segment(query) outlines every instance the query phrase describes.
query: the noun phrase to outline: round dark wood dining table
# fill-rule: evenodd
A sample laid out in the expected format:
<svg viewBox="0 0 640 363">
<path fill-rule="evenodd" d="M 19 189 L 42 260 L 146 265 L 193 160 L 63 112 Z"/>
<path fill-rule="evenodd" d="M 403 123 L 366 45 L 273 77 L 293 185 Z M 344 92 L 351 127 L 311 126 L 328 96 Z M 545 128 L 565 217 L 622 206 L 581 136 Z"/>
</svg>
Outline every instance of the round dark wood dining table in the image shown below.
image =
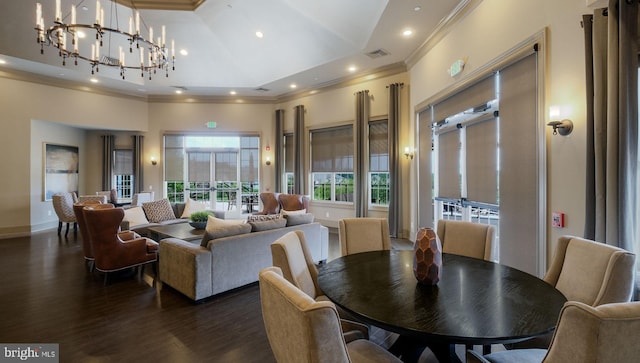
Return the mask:
<svg viewBox="0 0 640 363">
<path fill-rule="evenodd" d="M 511 267 L 483 260 L 444 253 L 440 280 L 437 285 L 421 285 L 413 275 L 413 251 L 403 250 L 367 252 L 343 256 L 319 267 L 318 283 L 324 294 L 337 305 L 360 320 L 388 331 L 394 332 L 411 341 L 450 347 L 447 354 L 452 354 L 454 344 L 481 345 L 512 343 L 551 332 L 555 328 L 560 311 L 566 299 L 562 293 L 539 278 Z M 434 352 L 442 362 L 442 353 Z"/>
</svg>

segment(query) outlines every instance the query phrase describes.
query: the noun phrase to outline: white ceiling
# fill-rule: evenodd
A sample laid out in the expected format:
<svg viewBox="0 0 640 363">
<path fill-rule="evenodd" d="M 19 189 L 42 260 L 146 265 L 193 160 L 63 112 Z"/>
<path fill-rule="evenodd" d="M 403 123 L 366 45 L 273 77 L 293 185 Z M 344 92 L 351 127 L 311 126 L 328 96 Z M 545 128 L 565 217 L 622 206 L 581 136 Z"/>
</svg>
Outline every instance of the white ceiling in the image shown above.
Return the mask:
<svg viewBox="0 0 640 363">
<path fill-rule="evenodd" d="M 56 49 L 45 46 L 43 56 L 36 41 L 35 20 L 35 1 L 15 0 L 2 0 L 0 16 L 0 59 L 7 62 L 0 65 L 0 70 L 15 70 L 51 77 L 50 82 L 72 82 L 89 87 L 100 87 L 142 97 L 172 95 L 178 87 L 186 89 L 185 94 L 195 96 L 229 96 L 230 91 L 236 91 L 239 97 L 255 97 L 276 98 L 304 90 L 310 90 L 394 66 L 403 67 L 404 63 L 437 29 L 439 24 L 467 0 L 206 0 L 193 11 L 159 10 L 140 10 L 143 23 L 141 34 L 146 37 L 149 25 L 154 28 L 154 38 L 160 35 L 161 26 L 166 25 L 167 41 L 174 38 L 176 46 L 176 70 L 166 75 L 157 73 L 151 80 L 129 70 L 124 81 L 117 70 L 102 66 L 95 76 L 99 81 L 98 85 L 89 83 L 91 71 L 87 63 L 81 61 L 76 67 L 71 60 L 64 67 Z M 130 8 L 102 0 L 106 25 L 128 31 L 128 19 L 132 12 Z M 69 13 L 72 4 L 78 5 L 78 22 L 92 23 L 95 12 L 95 0 L 61 0 L 63 17 Z M 55 0 L 38 0 L 42 4 L 46 27 L 52 23 Z M 390 54 L 373 60 L 365 54 L 380 49 Z M 102 54 L 106 54 L 109 47 L 117 49 L 116 42 L 108 43 L 105 38 Z M 407 37 L 401 33 L 410 28 L 414 34 Z M 156 0 L 155 7 L 172 2 Z M 262 39 L 255 36 L 257 30 L 265 34 Z M 177 52 L 183 48 L 189 55 L 183 56 Z M 356 66 L 356 72 L 348 72 L 348 66 Z M 295 83 L 298 89 L 289 88 Z"/>
</svg>

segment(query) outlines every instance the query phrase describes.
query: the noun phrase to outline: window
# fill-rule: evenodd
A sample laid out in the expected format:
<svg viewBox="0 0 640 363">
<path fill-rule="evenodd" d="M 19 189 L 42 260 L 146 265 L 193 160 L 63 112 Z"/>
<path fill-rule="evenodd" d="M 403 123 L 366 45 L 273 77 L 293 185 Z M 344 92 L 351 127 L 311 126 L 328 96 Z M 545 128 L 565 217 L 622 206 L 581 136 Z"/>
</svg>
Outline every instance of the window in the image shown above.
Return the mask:
<svg viewBox="0 0 640 363">
<path fill-rule="evenodd" d="M 113 183 L 117 192 L 118 199 L 131 199 L 133 192 L 133 185 L 134 181 L 133 170 L 133 151 L 129 149 L 115 149 L 114 154 Z"/>
<path fill-rule="evenodd" d="M 390 183 L 389 178 L 388 130 L 388 124 L 387 120 L 369 122 L 369 167 L 368 186 L 369 202 L 371 206 L 389 206 Z"/>
<path fill-rule="evenodd" d="M 204 202 L 209 202 L 211 207 L 220 210 L 250 212 L 254 210 L 257 204 L 257 194 L 260 189 L 259 180 L 260 138 L 256 136 L 228 136 L 166 135 L 164 151 L 165 165 L 165 194 L 171 202 L 182 202 L 188 198 Z"/>
<path fill-rule="evenodd" d="M 354 190 L 353 157 L 354 152 L 353 139 L 353 129 L 352 125 L 311 131 L 311 173 L 313 192 L 312 199 L 322 201 L 353 202 Z"/>
</svg>

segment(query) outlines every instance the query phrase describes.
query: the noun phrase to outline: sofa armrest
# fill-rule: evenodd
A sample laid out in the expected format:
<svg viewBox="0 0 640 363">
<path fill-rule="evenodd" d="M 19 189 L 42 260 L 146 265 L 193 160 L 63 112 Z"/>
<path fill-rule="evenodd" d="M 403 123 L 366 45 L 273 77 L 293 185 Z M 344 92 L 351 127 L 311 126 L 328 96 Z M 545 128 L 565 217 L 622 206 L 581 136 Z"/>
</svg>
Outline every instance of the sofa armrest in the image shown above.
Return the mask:
<svg viewBox="0 0 640 363">
<path fill-rule="evenodd" d="M 212 295 L 211 266 L 212 259 L 210 250 L 199 245 L 175 238 L 168 238 L 160 241 L 159 264 L 159 272 L 160 280 L 194 300 L 198 300 L 204 297 Z"/>
</svg>

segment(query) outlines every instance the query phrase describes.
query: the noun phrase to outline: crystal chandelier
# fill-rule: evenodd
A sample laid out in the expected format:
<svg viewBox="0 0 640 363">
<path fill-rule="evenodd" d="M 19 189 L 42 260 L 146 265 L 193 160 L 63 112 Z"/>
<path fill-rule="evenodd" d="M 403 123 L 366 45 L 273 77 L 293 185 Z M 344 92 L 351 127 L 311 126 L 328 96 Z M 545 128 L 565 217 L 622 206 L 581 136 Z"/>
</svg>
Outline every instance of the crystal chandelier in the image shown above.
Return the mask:
<svg viewBox="0 0 640 363">
<path fill-rule="evenodd" d="M 169 68 L 175 71 L 175 48 L 173 39 L 171 43 L 171 57 L 165 41 L 166 37 L 164 24 L 161 29 L 161 34 L 154 43 L 153 28 L 148 28 L 148 38 L 144 38 L 140 32 L 140 16 L 139 11 L 135 10 L 135 15 L 130 16 L 128 22 L 128 32 L 120 29 L 117 23 L 118 19 L 116 4 L 110 0 L 111 6 L 111 15 L 110 23 L 116 22 L 116 27 L 106 26 L 104 19 L 104 8 L 100 5 L 100 0 L 96 0 L 95 20 L 93 24 L 77 23 L 77 7 L 72 4 L 70 13 L 63 17 L 61 10 L 61 0 L 55 0 L 55 14 L 53 24 L 45 29 L 41 3 L 36 3 L 36 20 L 37 42 L 41 47 L 41 54 L 44 54 L 44 45 L 53 46 L 58 49 L 58 53 L 62 60 L 62 65 L 66 66 L 67 59 L 73 59 L 75 65 L 81 60 L 88 62 L 91 67 L 91 75 L 99 71 L 101 66 L 119 68 L 120 75 L 124 80 L 126 70 L 138 70 L 143 78 L 146 72 L 149 79 L 159 71 L 164 71 L 168 78 Z M 82 39 L 86 33 L 91 31 L 95 32 L 95 39 Z"/>
</svg>

